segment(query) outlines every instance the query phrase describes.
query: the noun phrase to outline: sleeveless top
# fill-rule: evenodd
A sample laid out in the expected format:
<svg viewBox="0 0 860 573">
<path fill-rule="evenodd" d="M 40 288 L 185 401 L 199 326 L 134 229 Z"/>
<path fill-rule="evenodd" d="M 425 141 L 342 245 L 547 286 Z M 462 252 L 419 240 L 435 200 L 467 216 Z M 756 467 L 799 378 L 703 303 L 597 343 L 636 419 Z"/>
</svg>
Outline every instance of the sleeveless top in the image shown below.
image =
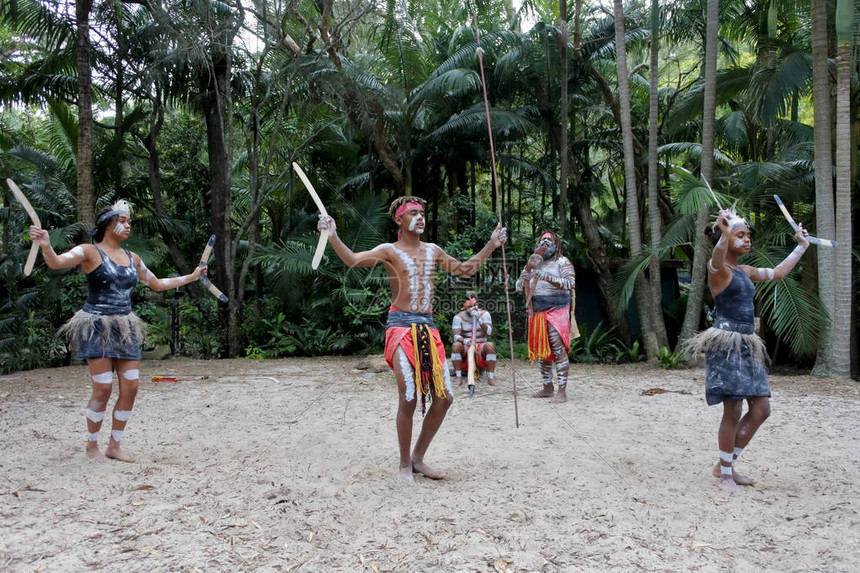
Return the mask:
<svg viewBox="0 0 860 573">
<path fill-rule="evenodd" d="M 129 265 L 121 265 L 116 263 L 100 249 L 96 247 L 101 256 L 101 264 L 92 271 L 86 275 L 88 288 L 88 297 L 82 310 L 91 314 L 106 315 L 128 314 L 132 312 L 131 301 L 131 292 L 140 279 L 129 250 L 123 250 L 129 259 Z"/>
<path fill-rule="evenodd" d="M 753 334 L 755 325 L 755 313 L 754 304 L 755 286 L 749 277 L 744 271 L 729 267 L 732 273 L 732 279 L 727 287 L 714 298 L 715 308 L 713 312 L 714 320 L 714 328 L 738 332 L 745 334 Z"/>
</svg>

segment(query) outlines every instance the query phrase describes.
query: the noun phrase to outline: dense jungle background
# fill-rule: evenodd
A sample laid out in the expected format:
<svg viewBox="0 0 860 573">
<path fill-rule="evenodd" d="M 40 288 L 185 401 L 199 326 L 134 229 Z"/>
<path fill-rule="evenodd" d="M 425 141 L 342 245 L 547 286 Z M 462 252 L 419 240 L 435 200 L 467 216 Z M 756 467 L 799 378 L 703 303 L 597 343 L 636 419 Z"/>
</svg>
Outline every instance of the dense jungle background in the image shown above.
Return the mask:
<svg viewBox="0 0 860 573">
<path fill-rule="evenodd" d="M 96 210 L 121 198 L 135 204 L 132 236 L 127 243 L 159 277 L 186 273 L 195 266 L 210 235 L 218 237 L 208 275 L 230 299 L 221 304 L 198 285 L 158 294 L 139 286 L 132 304 L 151 327 L 147 347 L 169 344 L 173 353 L 195 357 L 272 357 L 380 352 L 389 297 L 383 269 L 347 269 L 329 249 L 318 272 L 309 265 L 316 243 L 317 208 L 290 165 L 296 161 L 307 172 L 346 242 L 358 251 L 395 239 L 387 206 L 394 197 L 413 193 L 429 201 L 427 237 L 456 258 L 467 258 L 485 244 L 501 213 L 510 241 L 470 281 L 442 275 L 437 278 L 436 321 L 445 336 L 464 293 L 473 289 L 494 317 L 500 356 L 509 356 L 508 330 L 513 328 L 516 354 L 524 349 L 524 304 L 512 287 L 541 230 L 559 231 L 578 275 L 578 316 L 583 335 L 572 348 L 573 360 L 596 362 L 654 361 L 671 368 L 683 360 L 677 344 L 705 326 L 712 302 L 705 286 L 705 266 L 710 250 L 700 231 L 717 212 L 707 181 L 723 206 L 733 205 L 753 224 L 754 248 L 746 264 L 776 266 L 794 247 L 793 232 L 773 198 L 774 194 L 817 236 L 838 240 L 837 249 L 812 246 L 787 280 L 758 285 L 756 304 L 773 361 L 839 377 L 851 377 L 859 279 L 854 251 L 860 104 L 860 13 L 853 0 L 542 1 L 280 0 L 4 0 L 0 6 L 0 176 L 18 182 L 60 252 L 88 239 Z M 0 373 L 67 363 L 73 356 L 55 331 L 84 303 L 87 285 L 81 271 L 53 272 L 39 258 L 32 276 L 21 271 L 30 248 L 27 215 L 5 186 L 0 217 Z M 508 280 L 513 320 L 507 324 L 504 280 Z"/>
</svg>

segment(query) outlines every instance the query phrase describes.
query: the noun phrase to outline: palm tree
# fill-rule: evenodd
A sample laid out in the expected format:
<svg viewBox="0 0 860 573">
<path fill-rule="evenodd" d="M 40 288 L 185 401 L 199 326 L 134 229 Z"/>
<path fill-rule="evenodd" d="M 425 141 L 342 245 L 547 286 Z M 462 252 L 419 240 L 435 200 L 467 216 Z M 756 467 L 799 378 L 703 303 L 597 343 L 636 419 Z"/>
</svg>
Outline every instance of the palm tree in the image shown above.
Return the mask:
<svg viewBox="0 0 860 573">
<path fill-rule="evenodd" d="M 716 98 L 717 60 L 717 40 L 719 24 L 719 0 L 707 0 L 707 7 L 704 68 L 704 94 L 702 127 L 701 174 L 709 182 L 713 182 Z M 705 268 L 710 252 L 708 242 L 703 233 L 709 218 L 709 207 L 702 207 L 697 216 L 695 234 L 696 238 L 694 256 L 691 271 L 691 281 L 686 311 L 678 342 L 683 342 L 692 336 L 698 328 L 706 281 Z"/>
<path fill-rule="evenodd" d="M 842 294 L 836 298 L 833 320 L 834 357 L 833 370 L 835 375 L 846 378 L 851 376 L 851 355 L 853 295 L 852 282 L 852 203 L 852 155 L 857 151 L 852 137 L 851 104 L 851 86 L 853 67 L 854 2 L 850 0 L 838 0 L 836 13 L 837 57 L 836 114 L 836 185 L 835 202 L 836 212 L 845 214 L 836 220 L 836 239 L 839 243 L 839 250 L 836 254 L 835 275 L 836 292 Z"/>
<path fill-rule="evenodd" d="M 631 258 L 638 258 L 642 250 L 642 239 L 632 130 L 630 104 L 629 72 L 627 65 L 627 56 L 624 21 L 623 0 L 614 0 L 615 35 L 618 85 L 618 97 L 620 104 L 620 113 L 623 148 L 627 211 L 627 223 L 629 227 Z M 652 298 L 649 284 L 642 275 L 637 279 L 636 297 L 642 336 L 647 357 L 657 356 L 659 347 L 652 320 Z"/>
<path fill-rule="evenodd" d="M 836 228 L 833 189 L 833 164 L 831 110 L 831 87 L 828 52 L 827 0 L 812 0 L 812 48 L 815 160 L 815 196 L 817 233 L 821 236 L 834 237 Z M 828 317 L 836 316 L 835 261 L 835 253 L 828 249 L 817 249 L 819 294 Z M 833 366 L 833 328 L 829 327 L 824 330 L 820 344 L 813 373 L 822 376 L 830 376 Z"/>
</svg>

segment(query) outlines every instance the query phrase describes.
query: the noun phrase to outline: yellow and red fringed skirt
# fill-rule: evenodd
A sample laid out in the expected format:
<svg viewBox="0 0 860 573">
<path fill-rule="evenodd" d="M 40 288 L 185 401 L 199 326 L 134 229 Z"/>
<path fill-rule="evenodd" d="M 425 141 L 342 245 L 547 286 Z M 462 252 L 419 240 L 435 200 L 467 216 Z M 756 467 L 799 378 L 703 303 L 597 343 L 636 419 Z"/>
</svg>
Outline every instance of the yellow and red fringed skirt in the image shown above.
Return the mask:
<svg viewBox="0 0 860 573">
<path fill-rule="evenodd" d="M 392 314 L 403 315 L 407 321 L 409 313 L 392 308 L 389 315 L 389 323 L 386 332 L 384 356 L 390 368 L 394 369 L 393 363 L 394 355 L 398 347 L 402 348 L 415 372 L 414 382 L 417 394 L 421 396 L 422 406 L 427 398 L 445 398 L 447 393 L 444 372 L 446 358 L 445 349 L 438 331 L 431 322 L 422 324 L 410 322 L 408 326 L 391 325 L 404 323 L 392 320 Z"/>
<path fill-rule="evenodd" d="M 548 326 L 552 326 L 560 335 L 565 348 L 569 353 L 570 347 L 570 306 L 559 306 L 540 312 L 534 312 L 529 319 L 528 338 L 529 360 L 550 360 L 554 358 L 549 339 Z"/>
</svg>

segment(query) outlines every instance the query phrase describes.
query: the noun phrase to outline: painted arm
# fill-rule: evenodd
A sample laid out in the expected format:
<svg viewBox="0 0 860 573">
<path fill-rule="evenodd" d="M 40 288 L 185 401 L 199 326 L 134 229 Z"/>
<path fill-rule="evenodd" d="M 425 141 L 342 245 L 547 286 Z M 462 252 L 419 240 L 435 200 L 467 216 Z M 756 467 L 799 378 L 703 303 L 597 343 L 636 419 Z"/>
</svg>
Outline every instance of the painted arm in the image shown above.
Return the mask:
<svg viewBox="0 0 860 573">
<path fill-rule="evenodd" d="M 163 291 L 184 286 L 199 279 L 201 275 L 205 276 L 207 266 L 203 265 L 196 267 L 192 273 L 180 277 L 160 279 L 151 272 L 137 254 L 133 253 L 132 256 L 138 272 L 140 282 L 144 283 L 146 286 L 155 291 Z"/>
<path fill-rule="evenodd" d="M 782 280 L 793 270 L 810 244 L 807 240 L 808 232 L 798 223 L 795 235 L 795 239 L 798 243 L 794 250 L 778 265 L 774 268 L 758 268 L 746 266 L 742 267 L 754 282 L 765 282 L 775 280 Z"/>
<path fill-rule="evenodd" d="M 40 246 L 46 265 L 50 268 L 55 270 L 71 268 L 75 267 L 86 262 L 91 255 L 95 256 L 96 251 L 92 245 L 77 245 L 70 250 L 60 255 L 55 252 L 51 244 L 48 231 L 42 229 L 34 225 L 30 227 L 29 235 L 32 241 Z"/>
<path fill-rule="evenodd" d="M 377 247 L 369 251 L 365 251 L 357 253 L 351 250 L 338 236 L 336 226 L 334 219 L 326 215 L 319 215 L 318 231 L 327 233 L 329 243 L 331 244 L 335 252 L 344 263 L 349 267 L 371 267 L 377 264 L 389 262 L 390 253 L 388 249 Z"/>
<path fill-rule="evenodd" d="M 487 244 L 476 254 L 465 262 L 458 261 L 440 249 L 437 260 L 440 267 L 448 273 L 465 278 L 471 277 L 497 248 L 501 247 L 506 241 L 507 235 L 506 229 L 499 223 L 493 232 Z"/>
<path fill-rule="evenodd" d="M 550 283 L 559 288 L 570 291 L 575 289 L 576 284 L 575 277 L 575 271 L 572 264 L 565 258 L 559 262 L 560 277 L 544 271 L 538 271 L 537 275 L 540 279 Z"/>
</svg>

